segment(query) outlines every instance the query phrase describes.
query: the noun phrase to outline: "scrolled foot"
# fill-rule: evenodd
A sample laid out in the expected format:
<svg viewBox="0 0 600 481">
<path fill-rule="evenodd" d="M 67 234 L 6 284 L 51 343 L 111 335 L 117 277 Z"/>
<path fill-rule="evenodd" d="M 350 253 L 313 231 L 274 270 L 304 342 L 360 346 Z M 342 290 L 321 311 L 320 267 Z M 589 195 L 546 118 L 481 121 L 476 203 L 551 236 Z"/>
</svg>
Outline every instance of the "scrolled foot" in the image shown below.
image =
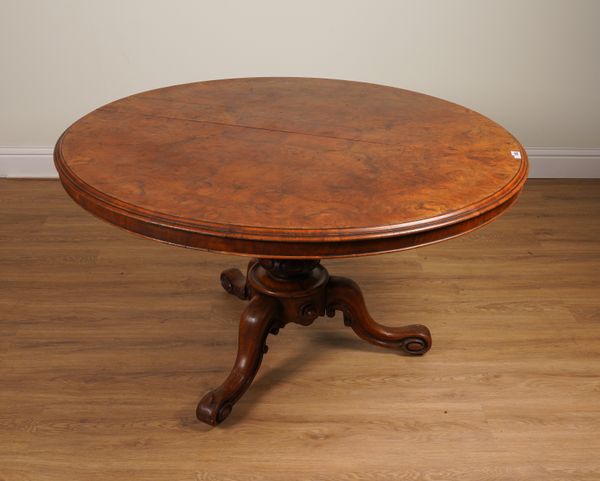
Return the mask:
<svg viewBox="0 0 600 481">
<path fill-rule="evenodd" d="M 250 386 L 260 366 L 263 355 L 267 351 L 266 338 L 269 333 L 276 333 L 278 325 L 277 321 L 279 306 L 277 299 L 258 295 L 252 298 L 241 316 L 238 341 L 238 353 L 232 370 L 222 385 L 206 394 L 200 401 L 196 410 L 196 415 L 199 420 L 214 426 L 220 423 L 230 415 L 233 406 Z"/>
<path fill-rule="evenodd" d="M 243 300 L 248 299 L 249 295 L 247 290 L 245 277 L 239 269 L 235 268 L 231 268 L 223 271 L 220 276 L 220 281 L 222 286 L 225 291 Z"/>
<path fill-rule="evenodd" d="M 430 349 L 432 343 L 429 329 L 425 326 L 416 324 L 399 327 L 390 327 L 382 325 L 373 320 L 368 312 L 360 289 L 356 283 L 350 279 L 339 277 L 331 277 L 327 289 L 327 305 L 326 314 L 332 318 L 336 310 L 342 311 L 345 325 L 350 326 L 359 337 L 373 344 L 383 347 L 399 350 L 410 355 L 422 355 Z"/>
<path fill-rule="evenodd" d="M 232 404 L 226 402 L 219 398 L 219 393 L 215 391 L 211 391 L 205 395 L 197 405 L 196 413 L 197 419 L 210 425 L 215 426 L 219 424 L 227 418 L 231 412 L 232 408 Z"/>
<path fill-rule="evenodd" d="M 251 298 L 252 294 L 251 290 L 247 284 L 246 278 L 238 268 L 230 268 L 223 271 L 220 276 L 220 283 L 225 291 L 243 300 L 247 300 Z M 249 271 L 252 267 L 252 266 L 258 262 L 256 259 L 251 259 L 248 264 L 247 270 Z"/>
<path fill-rule="evenodd" d="M 431 335 L 429 330 L 426 326 L 420 325 L 411 325 L 400 328 L 406 331 L 412 332 L 412 335 L 402 338 L 399 346 L 404 353 L 411 355 L 421 355 L 426 353 L 431 347 Z"/>
</svg>

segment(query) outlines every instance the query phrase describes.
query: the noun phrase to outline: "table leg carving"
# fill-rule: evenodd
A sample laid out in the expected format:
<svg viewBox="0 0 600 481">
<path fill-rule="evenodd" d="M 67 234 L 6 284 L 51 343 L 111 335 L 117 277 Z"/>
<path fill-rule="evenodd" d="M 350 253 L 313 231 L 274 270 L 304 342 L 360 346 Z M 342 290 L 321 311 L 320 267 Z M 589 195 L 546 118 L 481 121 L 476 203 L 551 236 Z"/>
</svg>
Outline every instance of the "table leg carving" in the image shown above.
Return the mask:
<svg viewBox="0 0 600 481">
<path fill-rule="evenodd" d="M 350 326 L 359 337 L 373 344 L 388 348 L 401 350 L 409 355 L 422 355 L 431 348 L 431 335 L 429 329 L 422 325 L 410 325 L 399 327 L 390 327 L 379 324 L 369 315 L 361 290 L 355 282 L 347 278 L 332 276 L 329 281 L 326 294 L 327 304 L 326 312 L 328 316 L 333 317 L 337 309 L 343 313 L 345 325 Z"/>
<path fill-rule="evenodd" d="M 278 318 L 279 303 L 276 299 L 260 295 L 257 295 L 251 299 L 241 317 L 239 330 L 238 351 L 234 365 L 230 373 L 222 385 L 206 394 L 198 404 L 196 412 L 197 418 L 202 421 L 214 426 L 223 421 L 230 413 L 233 406 L 250 386 L 260 366 L 263 354 L 267 352 L 266 338 L 269 333 L 276 333 Z"/>
<path fill-rule="evenodd" d="M 198 419 L 213 426 L 222 422 L 230 413 L 233 406 L 250 386 L 260 366 L 263 354 L 267 352 L 266 339 L 269 334 L 276 334 L 280 328 L 291 322 L 308 326 L 318 317 L 326 314 L 332 318 L 336 310 L 343 311 L 344 323 L 352 328 L 358 336 L 375 345 L 399 350 L 412 355 L 422 355 L 431 348 L 431 336 L 427 327 L 420 325 L 411 325 L 400 327 L 388 327 L 375 322 L 368 312 L 360 289 L 354 281 L 341 277 L 331 277 L 318 260 L 252 259 L 249 263 L 246 277 L 237 269 L 226 269 L 221 275 L 221 282 L 226 291 L 242 299 L 251 299 L 240 319 L 237 357 L 231 372 L 221 386 L 207 393 L 198 404 L 196 412 Z"/>
<path fill-rule="evenodd" d="M 251 292 L 246 278 L 238 268 L 230 268 L 223 271 L 220 276 L 220 282 L 225 291 L 243 300 L 248 300 L 251 296 Z M 257 259 L 251 259 L 248 264 L 247 271 L 251 269 L 254 264 L 258 262 Z"/>
</svg>

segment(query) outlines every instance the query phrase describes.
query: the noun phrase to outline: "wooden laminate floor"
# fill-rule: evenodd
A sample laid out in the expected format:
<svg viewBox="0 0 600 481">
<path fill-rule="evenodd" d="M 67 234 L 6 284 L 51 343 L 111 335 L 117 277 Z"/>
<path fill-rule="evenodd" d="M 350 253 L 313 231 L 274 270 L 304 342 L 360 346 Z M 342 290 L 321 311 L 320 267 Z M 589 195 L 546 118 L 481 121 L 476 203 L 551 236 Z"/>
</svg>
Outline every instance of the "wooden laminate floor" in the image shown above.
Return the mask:
<svg viewBox="0 0 600 481">
<path fill-rule="evenodd" d="M 72 203 L 56 181 L 0 181 L 0 479 L 8 481 L 82 480 L 186 480 L 382 480 L 439 481 L 600 480 L 600 181 L 530 181 L 516 207 L 492 224 L 466 236 L 442 244 L 390 255 L 325 262 L 331 273 L 353 277 L 361 286 L 373 317 L 387 324 L 426 323 L 434 335 L 433 349 L 422 358 L 410 358 L 366 344 L 344 327 L 340 317 L 319 319 L 312 327 L 288 326 L 269 342 L 270 350 L 253 385 L 221 427 L 211 428 L 194 420 L 195 405 L 202 394 L 222 381 L 234 359 L 238 319 L 245 303 L 225 294 L 217 279 L 222 268 L 245 265 L 241 258 L 181 249 L 138 238 L 94 218 Z"/>
</svg>

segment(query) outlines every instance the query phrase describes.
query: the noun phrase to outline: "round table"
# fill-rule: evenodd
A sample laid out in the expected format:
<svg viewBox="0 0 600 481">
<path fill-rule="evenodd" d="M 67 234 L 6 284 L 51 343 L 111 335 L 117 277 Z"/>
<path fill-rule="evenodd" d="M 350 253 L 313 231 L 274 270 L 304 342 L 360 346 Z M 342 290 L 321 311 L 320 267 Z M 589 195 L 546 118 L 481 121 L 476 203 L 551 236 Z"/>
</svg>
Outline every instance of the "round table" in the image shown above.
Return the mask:
<svg viewBox="0 0 600 481">
<path fill-rule="evenodd" d="M 421 246 L 458 236 L 490 222 L 514 203 L 527 177 L 527 153 L 516 139 L 498 124 L 465 107 L 412 91 L 366 83 L 312 78 L 247 78 L 200 82 L 163 88 L 130 96 L 98 108 L 71 125 L 57 141 L 54 158 L 64 188 L 78 204 L 102 219 L 146 237 L 176 245 L 251 257 L 245 277 L 237 268 L 223 271 L 220 283 L 229 292 L 249 302 L 241 317 L 237 358 L 231 372 L 222 385 L 205 395 L 197 406 L 197 418 L 215 426 L 222 421 L 252 382 L 267 348 L 265 339 L 291 321 L 308 326 L 318 317 L 343 311 L 344 323 L 369 342 L 414 355 L 424 354 L 431 346 L 431 336 L 426 326 L 385 327 L 370 318 L 358 285 L 349 279 L 331 276 L 319 261 L 324 258 L 378 254 Z"/>
</svg>

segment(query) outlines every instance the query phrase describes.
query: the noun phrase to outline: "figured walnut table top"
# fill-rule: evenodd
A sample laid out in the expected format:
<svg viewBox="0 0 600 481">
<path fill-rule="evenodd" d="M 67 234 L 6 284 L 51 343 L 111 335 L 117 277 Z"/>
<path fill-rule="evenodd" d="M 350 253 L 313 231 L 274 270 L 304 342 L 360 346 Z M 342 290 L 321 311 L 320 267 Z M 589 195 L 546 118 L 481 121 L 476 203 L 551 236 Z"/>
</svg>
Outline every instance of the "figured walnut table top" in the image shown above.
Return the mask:
<svg viewBox="0 0 600 481">
<path fill-rule="evenodd" d="M 456 236 L 490 221 L 514 201 L 527 176 L 527 161 L 524 149 L 510 133 L 486 117 L 464 107 L 416 92 L 359 82 L 301 78 L 252 78 L 202 82 L 163 88 L 127 97 L 95 110 L 68 128 L 56 144 L 55 161 L 65 188 L 76 201 L 99 217 L 145 236 L 184 246 L 266 257 L 328 257 L 368 254 L 408 248 Z"/>
</svg>

